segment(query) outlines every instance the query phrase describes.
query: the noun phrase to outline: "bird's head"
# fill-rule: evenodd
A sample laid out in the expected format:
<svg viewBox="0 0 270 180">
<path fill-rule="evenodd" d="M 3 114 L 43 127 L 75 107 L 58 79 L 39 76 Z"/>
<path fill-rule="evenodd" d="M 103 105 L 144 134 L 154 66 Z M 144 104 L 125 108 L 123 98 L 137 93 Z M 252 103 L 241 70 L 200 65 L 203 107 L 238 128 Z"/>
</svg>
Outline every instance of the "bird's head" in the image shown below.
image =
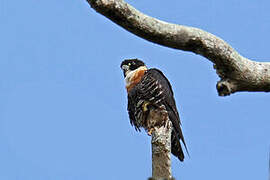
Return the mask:
<svg viewBox="0 0 270 180">
<path fill-rule="evenodd" d="M 126 59 L 128 60 L 124 60 L 121 64 L 121 66 L 120 66 L 123 71 L 124 75 L 125 78 L 130 72 L 131 72 L 138 69 L 139 68 L 144 67 L 142 68 L 146 68 L 146 67 L 143 61 L 142 61 L 138 59 Z"/>
</svg>

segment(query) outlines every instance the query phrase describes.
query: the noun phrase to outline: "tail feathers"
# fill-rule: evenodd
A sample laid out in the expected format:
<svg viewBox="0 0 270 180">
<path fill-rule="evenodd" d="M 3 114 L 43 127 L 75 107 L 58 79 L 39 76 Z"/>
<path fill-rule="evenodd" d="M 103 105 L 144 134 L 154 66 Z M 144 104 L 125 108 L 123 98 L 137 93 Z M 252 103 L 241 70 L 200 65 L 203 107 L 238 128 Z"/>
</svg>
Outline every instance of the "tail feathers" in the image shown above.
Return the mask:
<svg viewBox="0 0 270 180">
<path fill-rule="evenodd" d="M 182 133 L 182 130 L 180 130 L 180 133 L 178 137 L 181 141 L 182 139 L 182 142 L 185 148 L 187 155 L 190 157 L 188 149 L 186 144 L 185 141 L 184 137 Z"/>
<path fill-rule="evenodd" d="M 183 161 L 184 159 L 184 154 L 179 140 L 175 131 L 173 129 L 171 137 L 171 151 L 173 155 L 177 157 L 180 161 Z M 185 148 L 186 146 L 184 142 Z"/>
</svg>

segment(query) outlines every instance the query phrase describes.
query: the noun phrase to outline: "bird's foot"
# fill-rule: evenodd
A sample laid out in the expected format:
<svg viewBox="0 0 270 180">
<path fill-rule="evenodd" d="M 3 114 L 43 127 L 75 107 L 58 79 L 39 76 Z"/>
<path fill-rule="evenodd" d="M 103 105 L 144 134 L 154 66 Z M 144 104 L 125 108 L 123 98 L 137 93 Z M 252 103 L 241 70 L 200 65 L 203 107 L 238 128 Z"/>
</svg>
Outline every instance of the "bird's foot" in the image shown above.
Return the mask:
<svg viewBox="0 0 270 180">
<path fill-rule="evenodd" d="M 154 129 L 155 128 L 150 128 L 147 132 L 148 135 L 151 136 Z"/>
</svg>

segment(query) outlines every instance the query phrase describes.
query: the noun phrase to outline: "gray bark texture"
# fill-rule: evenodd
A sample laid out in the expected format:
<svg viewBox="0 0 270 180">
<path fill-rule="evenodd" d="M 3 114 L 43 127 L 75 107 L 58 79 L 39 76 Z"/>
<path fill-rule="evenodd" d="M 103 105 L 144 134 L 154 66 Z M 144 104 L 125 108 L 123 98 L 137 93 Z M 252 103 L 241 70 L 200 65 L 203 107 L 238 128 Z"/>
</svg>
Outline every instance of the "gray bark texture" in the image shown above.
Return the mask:
<svg viewBox="0 0 270 180">
<path fill-rule="evenodd" d="M 171 161 L 171 139 L 172 127 L 172 123 L 169 118 L 169 116 L 165 109 L 161 110 L 160 108 L 152 108 L 154 109 L 150 109 L 149 114 L 147 120 L 151 128 L 147 129 L 148 133 L 150 132 L 152 138 L 151 142 L 152 146 L 152 175 L 151 179 L 154 180 L 172 180 Z"/>
<path fill-rule="evenodd" d="M 151 142 L 152 146 L 152 179 L 155 180 L 161 180 L 166 179 L 168 180 L 172 178 L 171 165 L 171 139 L 172 125 L 167 116 L 167 121 L 166 121 L 164 126 L 159 127 L 155 127 L 152 133 L 152 138 Z"/>
<path fill-rule="evenodd" d="M 114 22 L 130 32 L 142 38 L 155 43 L 168 47 L 181 50 L 194 52 L 196 54 L 200 54 L 212 62 L 213 62 L 215 71 L 220 78 L 216 86 L 219 96 L 225 96 L 236 92 L 245 91 L 251 91 L 270 92 L 270 62 L 256 62 L 248 59 L 242 56 L 228 44 L 226 42 L 212 34 L 197 28 L 173 24 L 162 21 L 148 16 L 140 12 L 122 0 L 87 0 L 91 7 Z"/>
</svg>

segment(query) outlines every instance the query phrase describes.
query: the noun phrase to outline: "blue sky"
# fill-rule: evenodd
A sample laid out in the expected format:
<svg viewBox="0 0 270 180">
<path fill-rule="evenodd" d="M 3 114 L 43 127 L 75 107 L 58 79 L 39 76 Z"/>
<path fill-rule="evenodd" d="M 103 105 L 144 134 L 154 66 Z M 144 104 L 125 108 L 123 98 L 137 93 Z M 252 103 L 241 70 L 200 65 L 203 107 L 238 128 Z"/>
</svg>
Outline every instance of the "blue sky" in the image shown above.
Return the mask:
<svg viewBox="0 0 270 180">
<path fill-rule="evenodd" d="M 172 83 L 183 126 L 184 133 L 191 157 L 181 163 L 173 157 L 173 174 L 176 179 L 217 179 L 221 180 L 234 179 L 252 180 L 257 179 L 268 179 L 268 157 L 270 146 L 270 130 L 269 107 L 270 98 L 268 93 L 239 93 L 226 97 L 218 97 L 215 87 L 218 78 L 208 60 L 193 53 L 170 49 L 148 42 L 133 35 L 116 25 L 90 8 L 86 1 L 54 0 L 41 1 L 33 0 L 20 1 L 1 0 L 0 5 L 0 50 L 0 180 L 101 180 L 106 179 L 115 180 L 128 179 L 132 180 L 145 179 L 151 176 L 151 153 L 150 138 L 144 133 L 137 133 L 130 125 L 126 109 L 127 101 L 122 73 L 119 67 L 122 60 L 128 58 L 139 58 L 145 61 L 148 66 L 161 69 Z M 270 2 L 266 0 L 256 1 L 217 1 L 211 0 L 201 1 L 197 0 L 181 1 L 129 1 L 134 7 L 147 14 L 166 21 L 200 28 L 219 36 L 229 43 L 244 56 L 254 60 L 265 61 L 270 60 L 268 44 L 269 40 L 270 21 L 269 10 Z"/>
</svg>

